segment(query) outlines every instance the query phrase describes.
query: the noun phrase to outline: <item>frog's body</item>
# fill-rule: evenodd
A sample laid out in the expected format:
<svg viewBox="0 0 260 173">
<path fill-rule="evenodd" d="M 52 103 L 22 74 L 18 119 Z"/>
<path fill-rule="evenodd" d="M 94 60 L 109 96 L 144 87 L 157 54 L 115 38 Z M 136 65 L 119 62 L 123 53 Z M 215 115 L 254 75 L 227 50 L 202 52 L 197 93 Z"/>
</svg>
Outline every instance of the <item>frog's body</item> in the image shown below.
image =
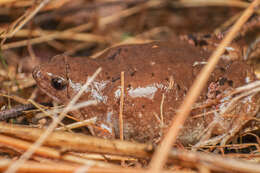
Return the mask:
<svg viewBox="0 0 260 173">
<path fill-rule="evenodd" d="M 88 77 L 94 73 L 98 67 L 102 67 L 102 71 L 81 98 L 80 101 L 96 99 L 98 101 L 98 105 L 85 108 L 80 110 L 81 115 L 74 115 L 83 119 L 97 117 L 96 125 L 107 132 L 105 133 L 99 133 L 100 130 L 94 130 L 96 135 L 109 137 L 114 136 L 118 139 L 119 133 L 119 123 L 118 119 L 119 113 L 120 87 L 121 85 L 120 72 L 125 71 L 124 82 L 125 91 L 123 116 L 124 124 L 124 138 L 127 140 L 136 140 L 140 142 L 155 142 L 160 139 L 174 117 L 177 109 L 200 69 L 204 66 L 209 54 L 202 50 L 186 43 L 179 41 L 173 42 L 154 42 L 145 44 L 125 45 L 115 47 L 110 49 L 95 59 L 77 58 L 70 58 L 62 55 L 54 57 L 49 63 L 35 68 L 33 75 L 40 89 L 44 91 L 53 98 L 63 103 L 67 102 L 77 93 Z M 246 83 L 246 78 L 253 73 L 251 68 L 243 62 L 237 61 L 235 62 L 221 62 L 211 76 L 207 86 L 213 83 L 221 86 L 222 90 L 240 86 Z M 212 114 L 188 119 L 185 124 L 179 137 L 179 141 L 185 144 L 192 144 L 198 141 L 201 133 L 216 117 Z M 67 86 L 55 89 L 51 81 L 58 77 L 65 81 Z M 200 97 L 200 101 L 205 101 L 209 95 L 206 88 Z M 214 131 L 223 132 L 226 127 L 222 127 Z M 221 92 L 217 90 L 213 92 Z"/>
</svg>

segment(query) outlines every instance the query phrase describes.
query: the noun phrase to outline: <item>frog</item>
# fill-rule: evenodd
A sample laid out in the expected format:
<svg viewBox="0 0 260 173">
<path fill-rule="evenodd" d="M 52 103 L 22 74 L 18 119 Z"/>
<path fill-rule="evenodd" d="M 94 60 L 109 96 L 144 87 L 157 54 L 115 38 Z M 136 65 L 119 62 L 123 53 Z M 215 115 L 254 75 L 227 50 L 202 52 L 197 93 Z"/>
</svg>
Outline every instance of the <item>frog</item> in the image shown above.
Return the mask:
<svg viewBox="0 0 260 173">
<path fill-rule="evenodd" d="M 171 41 L 153 41 L 148 43 L 136 44 L 127 44 L 111 47 L 96 58 L 70 57 L 62 54 L 54 57 L 47 63 L 35 67 L 32 74 L 40 90 L 41 90 L 57 102 L 65 104 L 69 102 L 78 92 L 90 76 L 101 66 L 102 70 L 80 97 L 79 102 L 90 100 L 96 100 L 98 105 L 93 105 L 79 109 L 73 116 L 81 120 L 95 118 L 95 128 L 92 128 L 92 134 L 98 137 L 109 138 L 119 138 L 120 134 L 120 125 L 119 120 L 121 89 L 121 72 L 124 72 L 123 121 L 123 136 L 124 140 L 158 144 L 160 142 L 167 131 L 177 112 L 179 107 L 200 70 L 204 67 L 211 53 L 206 50 L 188 43 L 182 40 L 175 40 Z M 237 87 L 242 86 L 256 80 L 253 68 L 248 64 L 240 60 L 233 61 L 223 57 L 211 74 L 205 87 L 199 97 L 196 103 L 209 103 L 213 100 L 221 100 L 228 91 L 232 91 Z M 177 142 L 185 146 L 194 145 L 199 142 L 208 135 L 207 139 L 213 136 L 220 136 L 228 132 L 232 128 L 235 118 L 225 117 L 214 111 L 224 103 L 214 103 L 202 108 L 194 108 L 185 123 L 182 127 L 177 139 Z M 236 118 L 241 114 L 245 114 L 244 110 L 254 109 L 250 112 L 256 112 L 256 106 L 252 106 L 253 100 L 248 99 L 241 102 L 243 108 L 239 108 L 234 112 Z M 211 133 L 206 135 L 205 130 L 209 128 Z M 214 113 L 204 114 L 204 113 L 211 110 Z M 243 122 L 244 120 L 238 118 L 238 121 Z M 239 128 L 244 124 L 240 123 Z M 200 112 L 202 116 L 197 116 Z"/>
</svg>

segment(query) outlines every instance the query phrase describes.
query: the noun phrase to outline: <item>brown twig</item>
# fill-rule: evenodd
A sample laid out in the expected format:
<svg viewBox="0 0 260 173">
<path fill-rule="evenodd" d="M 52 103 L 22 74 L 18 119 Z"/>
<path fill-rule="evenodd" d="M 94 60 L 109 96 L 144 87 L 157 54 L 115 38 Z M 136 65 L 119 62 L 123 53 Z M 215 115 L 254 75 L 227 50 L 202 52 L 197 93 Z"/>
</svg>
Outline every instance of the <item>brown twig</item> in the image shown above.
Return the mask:
<svg viewBox="0 0 260 173">
<path fill-rule="evenodd" d="M 0 121 L 6 120 L 11 118 L 15 118 L 23 114 L 23 111 L 32 110 L 37 108 L 32 104 L 27 104 L 25 105 L 17 105 L 10 109 L 0 111 Z M 50 106 L 52 104 L 48 103 L 41 103 L 46 106 Z"/>
<path fill-rule="evenodd" d="M 204 0 L 183 0 L 179 1 L 172 1 L 171 4 L 175 7 L 194 7 L 211 6 L 226 6 L 237 7 L 244 8 L 248 7 L 249 3 L 241 1 L 233 0 L 210 0 L 212 1 Z"/>
<path fill-rule="evenodd" d="M 23 172 L 32 173 L 38 172 L 53 173 L 70 173 L 75 172 L 78 168 L 79 166 L 65 164 L 57 163 L 51 163 L 53 164 L 47 163 L 39 163 L 31 161 L 28 161 L 21 165 L 21 166 L 17 171 L 17 173 L 25 173 Z M 14 163 L 14 161 L 7 159 L 1 159 L 0 164 L 0 170 L 1 172 L 6 171 L 7 168 Z"/>
<path fill-rule="evenodd" d="M 119 118 L 119 122 L 120 128 L 119 126 L 120 132 L 120 140 L 124 140 L 124 135 L 123 131 L 124 133 L 123 129 L 124 131 L 123 126 L 123 116 L 124 100 L 124 72 L 121 72 L 121 89 L 120 104 L 120 109 Z"/>
<path fill-rule="evenodd" d="M 56 32 L 46 31 L 34 31 L 30 32 L 30 30 L 27 30 L 25 29 L 18 32 L 17 33 L 16 37 L 23 37 L 29 34 L 30 33 L 34 36 L 41 36 L 36 38 L 19 41 L 14 42 L 3 45 L 2 46 L 2 50 L 4 50 L 18 47 L 25 46 L 28 44 L 28 41 L 31 45 L 51 40 L 54 38 L 51 36 L 55 35 L 59 35 L 59 38 L 62 39 L 66 39 L 79 41 L 101 43 L 105 43 L 106 41 L 104 37 L 92 34 L 82 33 L 71 32 L 67 31 L 68 32 L 61 31 L 63 32 L 54 31 Z M 1 38 L 6 37 L 5 35 L 2 35 Z"/>
<path fill-rule="evenodd" d="M 253 173 L 260 172 L 260 168 L 259 164 L 255 164 L 251 162 L 248 162 L 244 160 L 243 161 L 235 159 L 230 158 L 226 158 L 218 155 L 212 154 L 208 154 L 200 152 L 183 151 L 177 150 L 173 150 L 169 152 L 170 157 L 177 158 L 178 158 L 182 161 L 187 161 L 195 164 L 196 166 L 199 163 L 211 169 L 212 170 L 226 172 L 242 172 Z"/>
<path fill-rule="evenodd" d="M 45 145 L 63 149 L 63 150 L 71 151 L 71 150 L 79 152 L 91 152 L 103 154 L 112 154 L 128 156 L 132 156 L 140 158 L 148 158 L 152 156 L 153 150 L 152 145 L 136 143 L 126 141 L 116 140 L 110 140 L 88 136 L 80 134 L 71 133 L 65 132 L 53 132 L 50 136 L 45 142 Z M 179 160 L 181 166 L 183 162 L 183 164 L 187 166 L 195 167 L 199 164 L 203 164 L 211 170 L 216 171 L 223 171 L 223 170 L 228 172 L 238 170 L 236 171 L 242 170 L 239 172 L 260 172 L 260 166 L 256 163 L 248 162 L 230 158 L 226 158 L 218 155 L 209 153 L 195 152 L 174 149 L 169 152 L 169 160 Z M 17 125 L 13 125 L 4 123 L 0 123 L 0 131 L 2 134 L 6 134 L 20 138 L 32 141 L 36 140 L 44 133 L 44 129 L 32 128 Z"/>
<path fill-rule="evenodd" d="M 124 102 L 124 73 L 122 70 L 121 75 L 121 89 L 120 104 L 119 122 L 120 136 L 120 140 L 122 140 L 123 142 L 124 138 L 124 123 L 123 118 Z M 121 161 L 121 165 L 125 165 L 125 161 L 123 158 Z"/>
<path fill-rule="evenodd" d="M 41 163 L 30 161 L 26 161 L 17 171 L 17 173 L 33 173 L 37 172 L 52 173 L 73 173 L 78 172 L 99 173 L 134 173 L 132 172 L 139 173 L 144 173 L 148 170 L 145 169 L 135 168 L 124 168 L 116 167 L 106 168 L 86 165 L 82 166 L 76 165 L 70 165 L 66 163 Z M 8 159 L 1 159 L 0 162 L 0 170 L 1 172 L 5 171 L 8 167 L 14 163 L 15 162 Z M 193 171 L 186 171 L 176 170 L 178 171 L 174 171 L 174 173 L 196 173 Z M 173 171 L 162 171 L 162 173 L 173 173 Z"/>
<path fill-rule="evenodd" d="M 93 166 L 108 167 L 113 167 L 114 165 L 107 163 L 95 161 L 93 161 L 81 158 L 75 155 L 67 153 L 63 154 L 61 154 L 61 151 L 52 148 L 41 146 L 35 151 L 34 155 L 37 155 L 43 157 L 55 159 L 59 159 L 70 162 L 75 163 L 84 164 L 88 164 Z M 21 150 L 25 151 L 31 147 L 32 143 L 19 139 L 11 137 L 9 137 L 4 135 L 0 135 L 0 143 L 4 146 L 5 146 L 9 148 Z"/>
<path fill-rule="evenodd" d="M 115 140 L 109 140 L 80 134 L 56 131 L 49 136 L 43 144 L 54 147 L 63 148 L 66 150 L 71 151 L 69 150 L 84 152 L 97 152 L 103 154 L 112 154 L 130 156 L 145 158 L 150 157 L 153 150 L 153 146 L 149 144 L 145 144 L 133 143 L 127 141 Z M 44 133 L 45 129 L 32 128 L 24 126 L 14 125 L 9 124 L 5 123 L 0 123 L 0 131 L 2 134 L 6 134 L 10 135 L 27 140 L 35 141 Z"/>
</svg>

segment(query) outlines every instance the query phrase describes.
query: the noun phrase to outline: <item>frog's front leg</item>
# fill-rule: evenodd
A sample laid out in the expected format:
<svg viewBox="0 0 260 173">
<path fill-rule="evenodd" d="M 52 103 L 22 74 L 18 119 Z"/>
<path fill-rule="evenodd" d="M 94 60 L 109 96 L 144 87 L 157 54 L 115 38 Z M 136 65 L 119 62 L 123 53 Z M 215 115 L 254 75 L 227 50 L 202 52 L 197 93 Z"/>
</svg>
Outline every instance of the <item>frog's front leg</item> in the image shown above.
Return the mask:
<svg viewBox="0 0 260 173">
<path fill-rule="evenodd" d="M 244 60 L 248 60 L 255 51 L 258 47 L 259 49 L 260 35 L 260 34 L 258 34 L 255 40 L 249 44 L 248 48 L 247 49 L 245 54 L 244 55 Z"/>
<path fill-rule="evenodd" d="M 91 129 L 92 135 L 95 136 L 104 138 L 109 139 L 114 139 L 118 136 L 116 134 L 118 130 L 118 123 L 115 122 L 118 121 L 116 117 L 118 115 L 116 115 L 117 113 L 111 110 L 113 109 L 109 108 L 108 107 L 107 111 L 103 111 L 105 112 L 100 114 L 93 113 L 97 115 L 97 119 L 96 124 L 90 127 Z"/>
</svg>

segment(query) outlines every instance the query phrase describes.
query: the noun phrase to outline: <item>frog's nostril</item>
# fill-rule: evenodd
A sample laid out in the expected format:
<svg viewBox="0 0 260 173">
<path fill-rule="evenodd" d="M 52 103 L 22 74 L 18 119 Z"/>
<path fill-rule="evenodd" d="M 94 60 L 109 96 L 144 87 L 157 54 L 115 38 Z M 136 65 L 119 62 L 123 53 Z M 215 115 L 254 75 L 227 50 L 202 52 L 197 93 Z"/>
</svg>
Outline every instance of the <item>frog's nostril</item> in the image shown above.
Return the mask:
<svg viewBox="0 0 260 173">
<path fill-rule="evenodd" d="M 32 74 L 32 75 L 35 80 L 39 78 L 41 74 L 40 69 L 40 67 L 38 66 L 34 68 Z"/>
</svg>

